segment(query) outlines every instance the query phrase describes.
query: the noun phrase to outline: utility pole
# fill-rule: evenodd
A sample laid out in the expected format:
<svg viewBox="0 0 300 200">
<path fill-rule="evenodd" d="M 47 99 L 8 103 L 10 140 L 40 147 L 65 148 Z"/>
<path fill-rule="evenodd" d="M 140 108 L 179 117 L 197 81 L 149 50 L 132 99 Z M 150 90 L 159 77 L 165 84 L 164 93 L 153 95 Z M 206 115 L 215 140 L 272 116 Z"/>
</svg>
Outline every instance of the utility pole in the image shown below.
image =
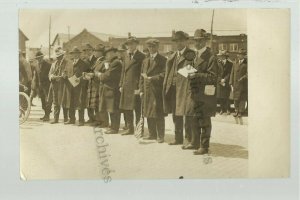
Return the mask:
<svg viewBox="0 0 300 200">
<path fill-rule="evenodd" d="M 214 11 L 216 10 L 213 9 L 212 17 L 211 22 L 211 29 L 210 42 L 210 46 L 212 49 L 213 37 L 213 29 L 214 15 Z"/>
<path fill-rule="evenodd" d="M 49 59 L 50 59 L 51 49 L 51 16 L 50 14 L 49 23 L 49 53 L 48 51 L 49 55 Z"/>
<path fill-rule="evenodd" d="M 68 26 L 68 42 L 70 39 L 70 26 Z"/>
</svg>

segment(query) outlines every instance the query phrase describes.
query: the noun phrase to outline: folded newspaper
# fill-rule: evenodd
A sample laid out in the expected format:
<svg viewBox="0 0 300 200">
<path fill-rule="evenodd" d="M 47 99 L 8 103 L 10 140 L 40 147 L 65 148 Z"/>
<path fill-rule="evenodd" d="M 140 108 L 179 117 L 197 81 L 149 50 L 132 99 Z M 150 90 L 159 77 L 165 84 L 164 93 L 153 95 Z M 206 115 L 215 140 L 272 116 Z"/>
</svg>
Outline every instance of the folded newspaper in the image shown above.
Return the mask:
<svg viewBox="0 0 300 200">
<path fill-rule="evenodd" d="M 188 76 L 188 74 L 197 72 L 197 70 L 193 67 L 190 65 L 188 65 L 178 70 L 178 73 L 185 77 L 186 79 Z"/>
<path fill-rule="evenodd" d="M 78 79 L 74 74 L 72 77 L 68 78 L 69 81 L 73 87 L 75 87 L 80 83 L 80 79 Z"/>
</svg>

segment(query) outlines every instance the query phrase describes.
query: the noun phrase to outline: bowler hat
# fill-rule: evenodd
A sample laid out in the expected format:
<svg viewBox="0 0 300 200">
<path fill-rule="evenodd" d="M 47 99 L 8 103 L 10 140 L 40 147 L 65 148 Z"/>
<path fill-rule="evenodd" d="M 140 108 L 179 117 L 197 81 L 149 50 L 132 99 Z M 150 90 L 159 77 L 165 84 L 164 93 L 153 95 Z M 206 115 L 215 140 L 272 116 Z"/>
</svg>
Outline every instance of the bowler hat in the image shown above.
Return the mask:
<svg viewBox="0 0 300 200">
<path fill-rule="evenodd" d="M 219 50 L 218 54 L 216 55 L 219 56 L 228 56 L 228 52 L 225 50 Z"/>
<path fill-rule="evenodd" d="M 152 38 L 149 39 L 145 41 L 147 42 L 144 42 L 148 45 L 158 45 L 159 44 L 159 40 Z"/>
<path fill-rule="evenodd" d="M 58 47 L 55 49 L 55 53 L 56 57 L 59 57 L 65 54 L 65 51 L 61 48 L 63 47 Z"/>
<path fill-rule="evenodd" d="M 85 43 L 83 46 L 83 51 L 88 50 L 94 50 L 93 46 L 89 43 Z"/>
<path fill-rule="evenodd" d="M 104 52 L 105 48 L 105 46 L 103 44 L 99 44 L 95 46 L 97 47 L 94 48 L 94 51 Z"/>
<path fill-rule="evenodd" d="M 194 35 L 193 39 L 196 40 L 205 39 L 209 38 L 207 36 L 207 32 L 203 29 L 197 29 L 194 34 Z"/>
<path fill-rule="evenodd" d="M 123 43 L 119 45 L 117 49 L 117 51 L 126 51 L 127 49 L 126 45 Z"/>
<path fill-rule="evenodd" d="M 245 55 L 247 55 L 247 50 L 243 48 L 241 48 L 240 50 L 239 48 L 238 54 Z"/>
<path fill-rule="evenodd" d="M 110 46 L 106 47 L 105 46 L 104 54 L 108 53 L 108 52 L 112 51 L 116 52 L 117 50 L 117 48 Z"/>
<path fill-rule="evenodd" d="M 70 50 L 70 54 L 81 53 L 81 52 L 77 46 L 74 46 L 72 50 L 71 52 Z"/>
<path fill-rule="evenodd" d="M 39 58 L 44 56 L 44 54 L 40 51 L 38 51 L 35 56 L 35 59 Z"/>
<path fill-rule="evenodd" d="M 184 40 L 188 40 L 189 39 L 189 35 L 186 33 L 182 31 L 179 31 L 175 32 L 175 33 L 172 37 L 172 41 Z"/>
<path fill-rule="evenodd" d="M 132 36 L 128 37 L 128 38 L 125 43 L 126 44 L 133 43 L 137 43 L 138 45 L 139 41 L 136 37 Z"/>
</svg>

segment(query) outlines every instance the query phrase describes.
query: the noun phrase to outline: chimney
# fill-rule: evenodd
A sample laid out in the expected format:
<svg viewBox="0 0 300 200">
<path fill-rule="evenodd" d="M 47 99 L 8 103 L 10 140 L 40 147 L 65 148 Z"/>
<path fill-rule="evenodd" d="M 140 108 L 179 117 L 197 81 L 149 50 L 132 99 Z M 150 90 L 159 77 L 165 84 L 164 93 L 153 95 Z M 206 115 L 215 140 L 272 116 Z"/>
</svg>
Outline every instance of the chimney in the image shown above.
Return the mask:
<svg viewBox="0 0 300 200">
<path fill-rule="evenodd" d="M 131 32 L 128 32 L 128 37 L 131 37 Z"/>
</svg>

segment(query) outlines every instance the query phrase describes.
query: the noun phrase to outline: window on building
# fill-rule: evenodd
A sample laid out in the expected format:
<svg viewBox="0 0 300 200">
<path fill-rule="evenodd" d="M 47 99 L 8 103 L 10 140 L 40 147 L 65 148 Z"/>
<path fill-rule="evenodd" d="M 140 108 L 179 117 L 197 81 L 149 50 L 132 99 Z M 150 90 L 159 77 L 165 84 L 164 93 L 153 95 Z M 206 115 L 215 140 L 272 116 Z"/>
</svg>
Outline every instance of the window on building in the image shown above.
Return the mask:
<svg viewBox="0 0 300 200">
<path fill-rule="evenodd" d="M 163 52 L 167 52 L 172 51 L 172 45 L 170 44 L 164 44 L 163 48 L 164 46 L 163 51 Z"/>
<path fill-rule="evenodd" d="M 236 43 L 231 43 L 230 46 L 230 52 L 237 52 L 238 50 L 238 44 Z"/>
<path fill-rule="evenodd" d="M 223 43 L 220 43 L 219 46 L 219 50 L 227 50 L 227 44 Z"/>
</svg>

